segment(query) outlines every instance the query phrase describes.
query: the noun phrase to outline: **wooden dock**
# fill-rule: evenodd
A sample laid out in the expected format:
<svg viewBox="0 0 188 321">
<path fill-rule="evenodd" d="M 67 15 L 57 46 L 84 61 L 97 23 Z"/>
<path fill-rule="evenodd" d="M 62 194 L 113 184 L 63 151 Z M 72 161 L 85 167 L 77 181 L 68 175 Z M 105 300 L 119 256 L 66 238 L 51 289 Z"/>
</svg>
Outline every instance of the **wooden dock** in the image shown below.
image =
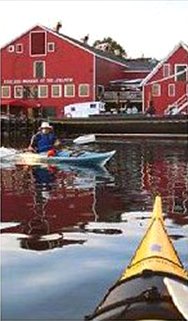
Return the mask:
<svg viewBox="0 0 188 321">
<path fill-rule="evenodd" d="M 111 115 L 101 116 L 101 115 L 88 118 L 47 119 L 54 127 L 55 131 L 60 135 L 64 137 L 69 137 L 79 135 L 92 133 L 102 137 L 116 136 L 134 138 L 140 137 L 171 138 L 188 138 L 188 118 L 186 115 L 180 116 L 157 117 L 141 116 L 131 116 Z M 25 122 L 20 122 L 19 120 L 6 122 L 1 121 L 1 134 L 11 135 L 15 135 L 19 134 L 29 136 L 38 129 L 40 124 L 43 119 L 38 119 L 36 120 L 28 120 Z"/>
<path fill-rule="evenodd" d="M 173 117 L 137 117 L 125 117 L 116 115 L 118 116 L 95 116 L 88 118 L 81 118 L 56 120 L 52 120 L 51 122 L 57 130 L 63 131 L 67 134 L 65 135 L 94 133 L 95 134 L 104 134 L 128 135 L 129 137 L 144 136 L 155 136 L 157 137 L 162 136 L 166 137 L 170 136 L 177 137 L 188 137 L 188 117 L 183 116 Z"/>
</svg>

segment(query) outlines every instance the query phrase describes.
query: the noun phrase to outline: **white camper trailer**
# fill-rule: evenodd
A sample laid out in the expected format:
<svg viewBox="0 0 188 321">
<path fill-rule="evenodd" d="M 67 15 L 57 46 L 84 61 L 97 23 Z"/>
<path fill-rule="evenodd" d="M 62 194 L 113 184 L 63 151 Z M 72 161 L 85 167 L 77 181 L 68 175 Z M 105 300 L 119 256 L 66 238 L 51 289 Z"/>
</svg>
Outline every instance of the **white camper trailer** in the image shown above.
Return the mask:
<svg viewBox="0 0 188 321">
<path fill-rule="evenodd" d="M 84 117 L 88 117 L 91 115 L 97 115 L 105 111 L 105 103 L 104 103 L 100 101 L 95 101 L 93 102 L 88 102 L 71 104 L 64 107 L 64 117 L 69 118 L 74 118 L 79 117 L 77 118 Z"/>
</svg>

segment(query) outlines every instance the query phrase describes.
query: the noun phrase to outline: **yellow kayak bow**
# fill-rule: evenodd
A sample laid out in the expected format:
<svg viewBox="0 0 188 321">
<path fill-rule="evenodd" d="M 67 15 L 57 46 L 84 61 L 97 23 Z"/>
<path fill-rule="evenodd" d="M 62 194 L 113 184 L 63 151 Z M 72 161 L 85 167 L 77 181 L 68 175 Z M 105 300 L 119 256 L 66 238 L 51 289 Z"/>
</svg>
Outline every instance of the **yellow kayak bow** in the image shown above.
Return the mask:
<svg viewBox="0 0 188 321">
<path fill-rule="evenodd" d="M 188 274 L 186 270 L 185 270 L 171 241 L 164 226 L 164 222 L 162 214 L 162 210 L 161 197 L 157 196 L 155 200 L 154 206 L 152 214 L 151 221 L 149 226 L 130 263 L 121 276 L 120 281 L 123 281 L 129 278 L 140 274 L 148 270 L 155 272 L 164 272 L 172 274 L 188 280 Z"/>
<path fill-rule="evenodd" d="M 184 268 L 165 228 L 162 213 L 161 197 L 157 196 L 155 201 L 151 219 L 147 230 L 134 255 L 130 263 L 123 273 L 118 281 L 111 287 L 93 313 L 85 319 L 87 320 L 98 321 L 121 320 L 133 320 L 137 321 L 146 320 L 170 320 L 183 321 L 188 320 L 187 298 L 188 292 L 188 274 Z"/>
</svg>

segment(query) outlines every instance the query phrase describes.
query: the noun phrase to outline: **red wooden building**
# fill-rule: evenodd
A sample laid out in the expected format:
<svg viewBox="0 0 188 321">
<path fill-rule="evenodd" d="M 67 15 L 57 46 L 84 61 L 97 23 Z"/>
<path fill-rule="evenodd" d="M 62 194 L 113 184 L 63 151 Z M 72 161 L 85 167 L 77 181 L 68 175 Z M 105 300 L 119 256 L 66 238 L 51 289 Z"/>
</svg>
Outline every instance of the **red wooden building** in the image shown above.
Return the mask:
<svg viewBox="0 0 188 321">
<path fill-rule="evenodd" d="M 162 115 L 170 113 L 174 114 L 183 113 L 188 113 L 188 46 L 181 42 L 174 48 L 164 60 L 160 61 L 147 77 L 146 77 L 142 83 L 143 87 L 143 112 L 147 111 L 147 109 L 151 107 L 154 108 L 156 114 Z"/>
<path fill-rule="evenodd" d="M 81 42 L 59 33 L 58 28 L 56 31 L 42 26 L 37 25 L 8 44 L 1 49 L 2 64 L 1 81 L 1 105 L 8 106 L 14 106 L 14 110 L 25 103 L 29 111 L 40 108 L 45 116 L 63 117 L 63 106 L 73 103 L 98 100 L 105 86 L 108 85 L 110 80 L 124 78 L 124 72 L 126 65 L 125 59 L 119 58 L 92 47 L 90 47 L 87 43 Z"/>
</svg>

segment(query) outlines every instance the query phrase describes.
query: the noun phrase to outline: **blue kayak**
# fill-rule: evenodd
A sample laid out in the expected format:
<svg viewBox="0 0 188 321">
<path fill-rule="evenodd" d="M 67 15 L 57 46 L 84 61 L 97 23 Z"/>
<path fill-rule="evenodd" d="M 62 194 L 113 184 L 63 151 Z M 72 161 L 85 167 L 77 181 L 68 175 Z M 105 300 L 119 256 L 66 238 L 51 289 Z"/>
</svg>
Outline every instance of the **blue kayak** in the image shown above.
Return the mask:
<svg viewBox="0 0 188 321">
<path fill-rule="evenodd" d="M 48 157 L 46 153 L 42 153 L 38 154 L 28 152 L 19 154 L 16 163 L 19 164 L 23 164 L 32 165 L 44 163 L 52 164 L 56 164 L 63 163 L 81 166 L 104 166 L 112 157 L 115 153 L 115 151 L 105 152 L 98 152 L 82 151 L 80 152 L 66 151 L 67 150 L 59 152 L 57 156 L 54 156 Z"/>
</svg>

